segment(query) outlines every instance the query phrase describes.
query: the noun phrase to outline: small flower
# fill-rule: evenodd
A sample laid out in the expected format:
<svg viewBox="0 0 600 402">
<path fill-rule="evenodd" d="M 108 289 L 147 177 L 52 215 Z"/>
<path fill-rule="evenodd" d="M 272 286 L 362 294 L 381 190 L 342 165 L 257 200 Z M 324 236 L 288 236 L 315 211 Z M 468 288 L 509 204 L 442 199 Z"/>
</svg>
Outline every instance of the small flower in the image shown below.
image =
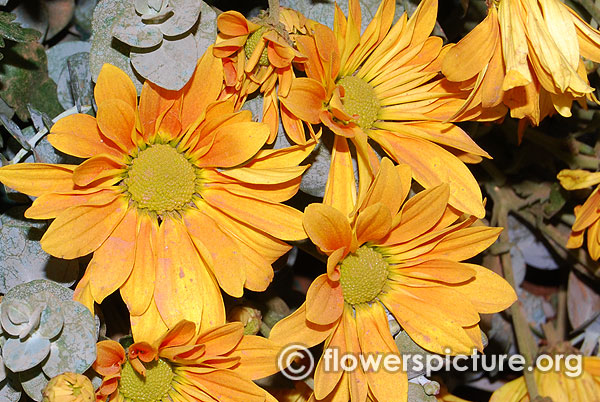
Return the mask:
<svg viewBox="0 0 600 402">
<path fill-rule="evenodd" d="M 558 0 L 488 0 L 488 16 L 464 38 L 447 52 L 442 65 L 443 74 L 451 81 L 463 82 L 474 91 L 462 108 L 462 112 L 483 106 L 484 108 L 497 107 L 502 104 L 510 108 L 512 117 L 523 119 L 520 129 L 521 136 L 526 122 L 537 126 L 543 118 L 556 112 L 566 117 L 571 116 L 571 107 L 573 100 L 585 104 L 585 100 L 597 101 L 589 84 L 582 57 L 600 63 L 600 31 L 592 28 L 564 3 Z"/>
<path fill-rule="evenodd" d="M 599 401 L 600 389 L 600 358 L 596 357 L 582 356 L 582 371 L 580 375 L 574 376 L 572 370 L 567 370 L 563 360 L 558 360 L 561 367 L 557 370 L 546 370 L 542 371 L 537 368 L 533 370 L 535 381 L 537 385 L 539 395 L 542 397 L 551 397 L 552 401 L 559 402 L 581 401 L 594 402 Z M 489 402 L 525 402 L 530 401 L 524 377 L 520 377 L 507 383 L 493 393 Z"/>
<path fill-rule="evenodd" d="M 118 289 L 130 311 L 133 335 L 150 340 L 184 318 L 207 327 L 225 323 L 225 312 L 220 288 L 233 297 L 242 297 L 244 287 L 255 291 L 264 291 L 273 278 L 272 263 L 291 248 L 285 241 L 306 238 L 301 222 L 302 212 L 280 203 L 296 194 L 305 166 L 297 166 L 310 152 L 314 144 L 277 150 L 260 150 L 270 134 L 267 125 L 251 121 L 250 111 L 234 112 L 233 101 L 217 101 L 222 87 L 222 65 L 209 49 L 200 60 L 192 80 L 180 91 L 166 91 L 146 81 L 138 104 L 134 85 L 124 72 L 108 64 L 104 66 L 95 89 L 97 117 L 81 114 L 69 116 L 54 124 L 48 139 L 58 150 L 87 160 L 79 165 L 27 164 L 8 165 L 0 169 L 0 181 L 17 190 L 38 197 L 25 214 L 29 219 L 55 219 L 41 240 L 42 249 L 57 257 L 70 260 L 93 252 L 93 257 L 76 290 L 75 298 L 93 310 L 94 302 L 100 303 Z"/>
<path fill-rule="evenodd" d="M 43 402 L 91 402 L 95 401 L 94 389 L 90 380 L 85 376 L 81 374 L 69 373 L 65 373 L 51 379 L 43 390 Z"/>
<path fill-rule="evenodd" d="M 394 166 L 389 159 L 383 158 L 379 171 L 371 184 L 359 194 L 358 201 L 350 216 L 340 211 L 345 201 L 334 197 L 330 204 L 311 204 L 306 208 L 303 223 L 311 241 L 328 256 L 327 273 L 317 277 L 308 290 L 306 301 L 298 310 L 275 325 L 269 338 L 279 344 L 302 343 L 310 347 L 324 342 L 325 348 L 338 348 L 341 354 L 399 353 L 390 333 L 386 311 L 390 312 L 410 337 L 420 346 L 433 353 L 470 354 L 474 348 L 483 349 L 479 324 L 479 313 L 494 313 L 509 307 L 516 299 L 516 293 L 502 277 L 479 265 L 460 262 L 475 256 L 495 241 L 500 231 L 497 227 L 471 226 L 475 221 L 474 217 L 461 218 L 461 214 L 448 204 L 450 187 L 444 184 L 423 191 L 404 202 L 411 185 L 411 170 L 405 165 Z M 363 372 L 360 368 L 350 372 L 326 372 L 321 361 L 315 371 L 315 398 L 319 400 L 337 397 L 344 401 L 351 394 L 353 400 L 365 400 L 368 391 L 376 401 L 407 400 L 407 378 L 405 372 Z"/>
<path fill-rule="evenodd" d="M 243 15 L 236 11 L 228 11 L 218 15 L 217 24 L 219 31 L 213 53 L 223 60 L 225 91 L 235 98 L 237 108 L 241 107 L 248 96 L 258 91 L 264 96 L 263 103 L 262 121 L 270 127 L 270 135 L 267 142 L 272 143 L 277 135 L 279 124 L 279 106 L 278 97 L 287 95 L 292 81 L 295 77 L 292 64 L 302 61 L 304 57 L 291 45 L 286 31 L 279 27 L 275 27 L 265 23 L 257 23 L 247 20 Z M 288 25 L 290 30 L 302 28 L 303 19 L 297 11 L 281 8 L 280 13 L 280 21 L 284 24 Z M 306 144 L 305 139 L 297 143 Z"/>
<path fill-rule="evenodd" d="M 600 258 L 600 238 L 598 235 L 600 228 L 600 186 L 598 186 L 592 192 L 584 204 L 575 207 L 575 218 L 567 244 L 567 248 L 580 248 L 583 244 L 585 232 L 587 231 L 587 249 L 592 259 L 596 261 Z M 600 184 L 600 172 L 590 172 L 583 170 L 565 170 L 560 171 L 557 177 L 564 188 L 568 190 L 575 190 L 584 189 L 595 185 Z"/>
<path fill-rule="evenodd" d="M 415 180 L 428 189 L 443 183 L 450 183 L 450 204 L 462 211 L 480 217 L 484 215 L 481 192 L 476 180 L 463 162 L 474 163 L 490 157 L 463 130 L 449 121 L 462 104 L 469 93 L 443 78 L 440 73 L 443 42 L 441 38 L 430 36 L 437 16 L 437 0 L 423 0 L 410 19 L 404 13 L 393 26 L 395 1 L 383 0 L 371 22 L 361 35 L 361 11 L 357 0 L 350 0 L 348 18 L 336 7 L 333 30 L 317 23 L 311 26 L 308 35 L 292 35 L 300 52 L 308 58 L 303 67 L 307 76 L 293 80 L 288 94 L 280 96 L 281 104 L 291 113 L 282 113 L 282 122 L 288 133 L 303 127 L 299 122 L 325 125 L 336 134 L 328 181 L 328 190 L 332 192 L 341 178 L 354 180 L 348 140 L 356 147 L 359 173 L 370 178 L 377 167 L 378 160 L 371 142 L 375 142 L 396 162 L 411 165 Z M 493 120 L 498 118 L 497 114 L 479 110 L 463 119 Z M 301 134 L 289 135 L 292 139 L 305 137 Z"/>
<path fill-rule="evenodd" d="M 217 400 L 223 402 L 254 402 L 275 401 L 272 396 L 251 381 L 265 377 L 278 371 L 276 364 L 278 348 L 266 339 L 255 336 L 244 336 L 242 323 L 232 323 L 212 328 L 201 333 L 197 333 L 195 324 L 188 321 L 182 321 L 153 343 L 137 342 L 130 346 L 127 352 L 115 341 L 102 341 L 98 343 L 98 356 L 93 368 L 103 377 L 103 382 L 96 394 L 98 400 L 107 401 L 129 402 L 150 401 L 156 402 Z"/>
</svg>

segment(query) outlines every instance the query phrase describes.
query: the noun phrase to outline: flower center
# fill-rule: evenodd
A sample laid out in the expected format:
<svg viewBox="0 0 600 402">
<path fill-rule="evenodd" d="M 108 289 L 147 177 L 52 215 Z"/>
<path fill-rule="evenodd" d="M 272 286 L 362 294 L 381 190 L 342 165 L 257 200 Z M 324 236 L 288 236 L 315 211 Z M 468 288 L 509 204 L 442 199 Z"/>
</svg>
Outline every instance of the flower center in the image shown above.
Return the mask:
<svg viewBox="0 0 600 402">
<path fill-rule="evenodd" d="M 122 368 L 119 386 L 119 392 L 126 398 L 136 402 L 157 402 L 162 400 L 169 392 L 174 375 L 171 366 L 160 358 L 158 360 L 145 364 L 146 369 L 146 373 L 145 377 L 135 371 L 129 361 L 124 364 Z"/>
<path fill-rule="evenodd" d="M 251 34 L 247 39 L 244 48 L 245 54 L 247 59 L 250 59 L 260 40 L 261 40 L 262 34 L 266 31 L 266 27 L 262 26 Z M 261 54 L 258 64 L 262 66 L 268 66 L 269 64 L 267 49 L 266 45 Z"/>
<path fill-rule="evenodd" d="M 190 162 L 172 146 L 164 144 L 155 144 L 141 151 L 133 160 L 129 168 L 124 182 L 132 200 L 136 203 L 138 208 L 145 209 L 161 214 L 168 211 L 178 210 L 191 201 L 195 190 L 196 170 Z"/>
<path fill-rule="evenodd" d="M 345 302 L 353 305 L 373 301 L 381 292 L 387 280 L 389 269 L 389 265 L 383 258 L 382 254 L 367 246 L 362 246 L 354 253 L 346 257 L 341 263 L 341 274 L 340 281 Z"/>
<path fill-rule="evenodd" d="M 372 86 L 361 78 L 354 76 L 343 76 L 338 82 L 344 89 L 344 93 L 343 102 L 345 111 L 350 115 L 358 115 L 356 122 L 358 126 L 365 130 L 371 128 L 373 124 L 377 119 L 378 113 L 380 109 L 380 103 Z"/>
</svg>

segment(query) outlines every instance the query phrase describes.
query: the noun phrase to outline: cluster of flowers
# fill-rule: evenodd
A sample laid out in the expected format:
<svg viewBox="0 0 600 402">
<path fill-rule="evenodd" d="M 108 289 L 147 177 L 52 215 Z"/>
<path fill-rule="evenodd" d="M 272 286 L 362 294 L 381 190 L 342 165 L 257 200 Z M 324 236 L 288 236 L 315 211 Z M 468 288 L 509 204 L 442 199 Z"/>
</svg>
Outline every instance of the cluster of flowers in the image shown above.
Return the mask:
<svg viewBox="0 0 600 402">
<path fill-rule="evenodd" d="M 294 10 L 279 9 L 279 21 L 249 21 L 237 12 L 226 12 L 217 17 L 218 39 L 199 60 L 193 76 L 183 89 L 173 92 L 146 81 L 139 98 L 129 76 L 112 65 L 104 65 L 95 88 L 96 118 L 82 113 L 61 119 L 47 138 L 57 150 L 86 160 L 79 164 L 17 164 L 0 168 L 0 182 L 36 198 L 25 216 L 35 219 L 54 219 L 40 243 L 53 256 L 70 259 L 93 253 L 93 257 L 74 296 L 91 310 L 118 289 L 129 310 L 134 344 L 126 351 L 115 341 L 100 341 L 95 369 L 105 379 L 96 394 L 98 401 L 262 401 L 276 399 L 251 381 L 277 372 L 276 357 L 282 346 L 296 341 L 310 346 L 322 344 L 352 353 L 397 352 L 388 324 L 388 311 L 415 342 L 432 353 L 466 353 L 483 348 L 478 314 L 502 311 L 517 299 L 514 291 L 503 278 L 481 266 L 464 262 L 494 243 L 501 229 L 472 224 L 486 214 L 479 185 L 465 164 L 491 157 L 454 122 L 502 120 L 507 113 L 535 125 L 554 112 L 569 117 L 572 101 L 595 100 L 581 57 L 600 62 L 600 34 L 558 0 L 489 0 L 489 16 L 459 43 L 444 45 L 442 39 L 431 35 L 437 17 L 437 0 L 424 0 L 409 19 L 405 13 L 394 23 L 395 0 L 384 0 L 362 34 L 359 0 L 350 0 L 347 17 L 336 5 L 333 29 L 309 20 Z M 222 292 L 241 298 L 245 289 L 264 292 L 274 276 L 271 264 L 291 249 L 288 243 L 308 237 L 328 257 L 327 272 L 315 279 L 302 306 L 273 327 L 269 339 L 244 335 L 241 323 L 226 323 Z M 408 397 L 406 372 L 328 372 L 316 366 L 313 401 L 403 401 Z M 283 203 L 297 193 L 306 165 L 300 165 L 324 135 L 334 135 L 331 163 L 323 202 L 309 205 L 303 213 Z M 593 192 L 594 208 L 580 208 L 572 241 L 580 246 L 586 227 L 598 251 L 599 191 Z M 262 123 L 253 121 L 250 112 L 240 110 L 248 96 L 263 95 Z M 280 121 L 293 145 L 273 150 Z M 425 189 L 408 199 L 413 179 Z M 358 185 L 355 178 L 353 158 L 358 166 Z"/>
</svg>

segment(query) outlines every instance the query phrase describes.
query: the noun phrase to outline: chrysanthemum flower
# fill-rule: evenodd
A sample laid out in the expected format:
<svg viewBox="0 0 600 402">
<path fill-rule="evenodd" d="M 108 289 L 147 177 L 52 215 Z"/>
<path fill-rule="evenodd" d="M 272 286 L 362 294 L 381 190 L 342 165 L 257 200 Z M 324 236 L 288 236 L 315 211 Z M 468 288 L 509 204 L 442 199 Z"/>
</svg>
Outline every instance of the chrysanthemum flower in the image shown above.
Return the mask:
<svg viewBox="0 0 600 402">
<path fill-rule="evenodd" d="M 295 312 L 276 324 L 269 338 L 279 344 L 303 343 L 310 347 L 325 341 L 325 348 L 338 348 L 340 357 L 345 353 L 356 355 L 399 353 L 388 327 L 386 309 L 391 312 L 410 337 L 423 348 L 435 353 L 470 354 L 474 348 L 483 349 L 479 325 L 479 313 L 493 313 L 505 309 L 516 300 L 516 294 L 505 280 L 491 271 L 478 265 L 459 262 L 476 255 L 495 241 L 501 229 L 472 225 L 476 219 L 472 217 L 462 220 L 454 208 L 448 205 L 449 187 L 443 184 L 421 192 L 404 203 L 411 184 L 411 170 L 405 165 L 395 166 L 385 157 L 373 182 L 359 198 L 355 213 L 350 218 L 339 210 L 348 201 L 335 198 L 332 205 L 312 204 L 306 208 L 303 223 L 311 241 L 328 256 L 327 273 L 317 277 L 307 292 L 306 302 Z M 314 392 L 317 400 L 365 400 L 368 393 L 374 401 L 406 401 L 408 384 L 405 372 L 363 372 L 360 368 L 350 372 L 326 372 L 322 358 L 316 367 Z"/>
<path fill-rule="evenodd" d="M 575 207 L 575 221 L 572 227 L 570 236 L 566 246 L 568 248 L 580 248 L 583 244 L 584 236 L 587 229 L 587 246 L 588 252 L 593 260 L 598 260 L 600 257 L 600 185 L 593 190 L 593 191 L 584 204 Z M 557 176 L 562 186 L 568 190 L 577 190 L 587 188 L 595 185 L 600 184 L 600 172 L 590 172 L 582 170 L 562 170 Z"/>
<path fill-rule="evenodd" d="M 535 367 L 534 371 L 534 376 L 538 389 L 539 396 L 551 397 L 553 402 L 566 402 L 577 401 L 596 402 L 600 401 L 600 357 L 594 357 L 582 356 L 583 368 L 581 375 L 575 377 L 568 375 L 569 371 L 566 370 L 562 361 L 561 362 L 560 370 L 541 371 Z M 490 402 L 529 402 L 530 398 L 528 394 L 524 377 L 520 377 L 504 385 L 493 393 Z"/>
<path fill-rule="evenodd" d="M 93 367 L 104 379 L 96 394 L 97 401 L 134 402 L 146 401 L 159 402 L 189 402 L 193 401 L 246 402 L 276 401 L 272 396 L 251 381 L 278 372 L 276 365 L 278 348 L 266 339 L 255 336 L 243 336 L 243 326 L 239 323 L 232 323 L 210 329 L 198 334 L 195 325 L 187 320 L 178 324 L 154 343 L 138 342 L 129 347 L 127 353 L 119 343 L 111 340 L 99 342 L 97 346 L 98 355 Z"/>
<path fill-rule="evenodd" d="M 490 157 L 462 129 L 447 121 L 459 108 L 469 94 L 441 77 L 442 38 L 429 36 L 434 27 L 437 14 L 437 0 L 423 0 L 410 19 L 404 13 L 392 28 L 395 1 L 383 0 L 372 21 L 361 35 L 361 14 L 358 0 L 350 0 L 348 18 L 336 7 L 333 31 L 320 24 L 313 27 L 311 35 L 293 36 L 298 48 L 307 58 L 304 68 L 307 76 L 293 80 L 288 94 L 279 98 L 292 115 L 282 114 L 282 122 L 288 134 L 298 128 L 292 123 L 298 119 L 313 124 L 324 124 L 336 134 L 328 185 L 334 185 L 335 176 L 351 176 L 348 146 L 349 138 L 357 149 L 359 169 L 369 175 L 376 169 L 377 159 L 373 150 L 368 144 L 368 139 L 377 142 L 396 162 L 411 165 L 415 179 L 427 189 L 445 182 L 450 184 L 450 204 L 464 212 L 483 218 L 482 197 L 479 186 L 464 162 L 479 162 L 482 157 Z M 482 109 L 472 111 L 464 119 L 496 119 L 500 116 L 485 115 Z M 302 133 L 291 135 L 292 138 L 304 137 Z"/>
<path fill-rule="evenodd" d="M 219 15 L 217 19 L 217 26 L 219 31 L 213 53 L 223 61 L 224 73 L 225 91 L 236 99 L 236 108 L 241 107 L 248 96 L 258 91 L 263 95 L 263 102 L 262 121 L 270 127 L 270 135 L 267 142 L 272 143 L 277 135 L 279 124 L 279 107 L 278 96 L 284 96 L 288 94 L 294 75 L 292 63 L 303 60 L 302 55 L 290 44 L 285 30 L 276 28 L 267 24 L 260 24 L 249 21 L 237 11 L 228 11 Z M 291 24 L 288 29 L 301 28 L 303 24 L 302 17 L 299 13 L 293 10 L 282 8 L 280 12 L 280 21 L 284 24 Z M 306 140 L 297 142 L 305 144 Z"/>
<path fill-rule="evenodd" d="M 484 21 L 447 52 L 442 65 L 443 74 L 450 80 L 460 82 L 473 89 L 472 95 L 462 109 L 468 110 L 474 107 L 495 107 L 503 103 L 511 109 L 511 116 L 528 121 L 537 126 L 543 118 L 556 112 L 566 117 L 571 116 L 571 104 L 575 100 L 583 104 L 587 100 L 597 101 L 589 84 L 582 57 L 600 62 L 600 31 L 593 29 L 560 0 L 488 0 L 489 11 Z"/>
<path fill-rule="evenodd" d="M 208 51 L 200 61 L 192 80 L 179 92 L 166 91 L 149 83 L 144 84 L 138 107 L 135 88 L 125 73 L 111 65 L 104 65 L 95 88 L 95 97 L 98 107 L 97 118 L 82 114 L 67 117 L 54 124 L 48 139 L 57 150 L 86 160 L 79 165 L 23 164 L 5 166 L 0 171 L 0 181 L 16 190 L 38 197 L 24 215 L 34 219 L 55 219 L 41 240 L 42 248 L 55 257 L 70 259 L 94 253 L 85 275 L 78 285 L 75 298 L 91 308 L 118 288 L 131 313 L 133 335 L 144 333 L 147 340 L 183 319 L 202 324 L 203 328 L 225 323 L 225 312 L 219 286 L 230 295 L 240 298 L 244 288 L 262 292 L 273 277 L 271 263 L 291 248 L 282 241 L 305 238 L 300 212 L 280 203 L 296 193 L 305 167 L 296 166 L 311 151 L 309 146 L 259 152 L 270 134 L 266 124 L 252 122 L 250 111 L 233 113 L 233 101 L 215 102 L 221 91 L 221 62 Z"/>
</svg>

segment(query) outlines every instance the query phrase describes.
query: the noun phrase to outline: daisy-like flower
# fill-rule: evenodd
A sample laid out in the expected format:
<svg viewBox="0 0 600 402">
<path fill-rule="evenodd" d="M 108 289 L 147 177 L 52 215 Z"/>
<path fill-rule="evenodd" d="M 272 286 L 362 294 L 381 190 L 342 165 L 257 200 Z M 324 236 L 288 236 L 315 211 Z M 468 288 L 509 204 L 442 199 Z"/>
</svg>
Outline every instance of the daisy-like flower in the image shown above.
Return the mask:
<svg viewBox="0 0 600 402">
<path fill-rule="evenodd" d="M 452 81 L 463 82 L 474 91 L 462 110 L 481 107 L 495 107 L 503 103 L 511 109 L 511 116 L 522 120 L 520 136 L 527 122 L 537 126 L 543 118 L 556 112 L 566 117 L 571 116 L 571 104 L 575 100 L 585 105 L 585 99 L 597 101 L 589 84 L 582 57 L 600 63 L 600 31 L 593 29 L 560 0 L 488 0 L 489 8 L 487 18 L 447 52 L 442 65 L 443 74 Z"/>
<path fill-rule="evenodd" d="M 542 371 L 534 367 L 534 376 L 538 389 L 539 396 L 551 397 L 553 402 L 569 402 L 571 401 L 600 402 L 600 357 L 594 357 L 582 356 L 582 372 L 575 376 L 573 370 L 568 370 L 562 360 L 559 360 L 561 369 L 557 370 Z M 504 385 L 493 393 L 489 402 L 529 402 L 530 398 L 528 394 L 524 377 L 520 377 Z"/>
<path fill-rule="evenodd" d="M 95 88 L 97 118 L 82 114 L 67 117 L 54 124 L 48 139 L 57 150 L 86 160 L 79 165 L 27 164 L 8 165 L 0 169 L 0 181 L 21 192 L 38 197 L 25 214 L 29 219 L 54 219 L 41 240 L 42 248 L 55 257 L 70 259 L 94 253 L 84 276 L 77 287 L 75 298 L 90 308 L 118 289 L 130 311 L 133 333 L 149 339 L 184 319 L 209 327 L 226 322 L 220 288 L 234 297 L 241 297 L 244 288 L 262 292 L 273 277 L 271 263 L 291 248 L 283 241 L 305 238 L 301 212 L 280 203 L 296 193 L 305 167 L 296 166 L 311 151 L 309 146 L 259 152 L 270 134 L 266 124 L 252 122 L 249 111 L 234 113 L 233 101 L 215 102 L 221 91 L 221 62 L 209 51 L 201 59 L 191 80 L 181 91 L 166 91 L 148 82 L 144 84 L 138 106 L 134 85 L 125 73 L 111 65 L 104 65 Z"/>
<path fill-rule="evenodd" d="M 338 348 L 340 357 L 347 353 L 358 355 L 399 353 L 389 329 L 386 309 L 391 313 L 411 338 L 423 348 L 434 353 L 469 354 L 475 349 L 483 350 L 479 325 L 479 313 L 493 313 L 505 309 L 516 300 L 516 294 L 505 280 L 491 271 L 478 265 L 459 262 L 476 255 L 495 241 L 501 229 L 473 225 L 475 218 L 460 219 L 460 213 L 448 205 L 449 189 L 446 183 L 423 191 L 404 202 L 411 185 L 411 170 L 405 165 L 394 166 L 390 159 L 384 158 L 375 179 L 359 199 L 355 212 L 350 218 L 339 210 L 347 201 L 335 198 L 332 205 L 312 204 L 306 208 L 303 223 L 311 241 L 328 256 L 327 273 L 317 277 L 308 290 L 306 301 L 298 310 L 275 325 L 269 338 L 279 344 L 302 343 L 310 347 L 325 341 L 325 348 Z M 407 398 L 407 377 L 403 371 L 389 372 L 385 370 L 363 372 L 360 367 L 350 372 L 328 372 L 322 358 L 316 366 L 314 395 L 317 400 L 363 401 L 368 397 L 374 401 L 401 401 Z"/>
<path fill-rule="evenodd" d="M 278 96 L 284 96 L 288 94 L 292 80 L 295 78 L 292 63 L 302 61 L 303 57 L 289 42 L 289 37 L 283 27 L 291 30 L 300 29 L 304 26 L 306 18 L 299 13 L 293 10 L 281 8 L 280 17 L 281 27 L 273 27 L 266 23 L 262 24 L 249 21 L 237 11 L 228 11 L 220 14 L 217 20 L 217 26 L 219 31 L 213 53 L 223 60 L 225 91 L 236 99 L 236 108 L 242 107 L 248 96 L 258 91 L 263 95 L 263 102 L 262 121 L 268 125 L 270 129 L 268 143 L 272 143 L 276 137 L 279 125 L 279 107 Z M 304 137 L 295 142 L 305 144 Z"/>
<path fill-rule="evenodd" d="M 243 335 L 243 327 L 241 323 L 232 323 L 215 327 L 197 334 L 195 325 L 188 321 L 182 321 L 153 343 L 137 342 L 130 346 L 127 353 L 119 343 L 111 340 L 102 341 L 97 344 L 97 359 L 93 367 L 104 379 L 96 394 L 96 400 L 106 402 L 138 402 L 142 401 L 165 402 L 217 401 L 222 402 L 277 402 L 272 396 L 251 381 L 262 378 L 277 372 L 276 359 L 278 348 L 266 339 L 261 337 Z"/>
<path fill-rule="evenodd" d="M 583 245 L 585 233 L 587 230 L 587 245 L 588 253 L 594 261 L 600 259 L 600 185 L 593 190 L 593 191 L 583 205 L 575 206 L 575 218 L 566 247 L 572 249 L 581 247 Z M 564 169 L 557 176 L 562 186 L 568 190 L 576 190 L 583 189 L 600 184 L 600 172 L 590 172 L 583 170 L 570 170 Z"/>
<path fill-rule="evenodd" d="M 437 0 L 423 0 L 409 20 L 404 13 L 393 27 L 395 4 L 394 0 L 383 0 L 372 21 L 361 35 L 361 14 L 358 0 L 349 0 L 349 18 L 336 6 L 333 30 L 319 24 L 312 26 L 310 35 L 297 35 L 293 37 L 300 52 L 308 58 L 304 67 L 307 76 L 293 80 L 288 95 L 280 97 L 282 104 L 292 115 L 282 114 L 282 122 L 288 133 L 295 127 L 293 122 L 298 119 L 311 124 L 324 124 L 336 134 L 328 183 L 330 187 L 335 185 L 336 177 L 353 175 L 349 162 L 348 138 L 352 141 L 357 150 L 360 171 L 370 177 L 376 169 L 377 159 L 367 140 L 373 140 L 398 163 L 406 163 L 412 167 L 415 180 L 428 189 L 445 182 L 450 184 L 450 204 L 462 211 L 483 218 L 484 212 L 479 185 L 463 162 L 479 162 L 482 157 L 490 157 L 461 129 L 448 121 L 461 106 L 468 93 L 441 77 L 442 38 L 429 36 L 434 27 L 437 14 Z M 491 116 L 493 110 L 485 112 L 481 109 L 472 111 L 464 119 L 495 120 L 503 114 Z"/>
</svg>

